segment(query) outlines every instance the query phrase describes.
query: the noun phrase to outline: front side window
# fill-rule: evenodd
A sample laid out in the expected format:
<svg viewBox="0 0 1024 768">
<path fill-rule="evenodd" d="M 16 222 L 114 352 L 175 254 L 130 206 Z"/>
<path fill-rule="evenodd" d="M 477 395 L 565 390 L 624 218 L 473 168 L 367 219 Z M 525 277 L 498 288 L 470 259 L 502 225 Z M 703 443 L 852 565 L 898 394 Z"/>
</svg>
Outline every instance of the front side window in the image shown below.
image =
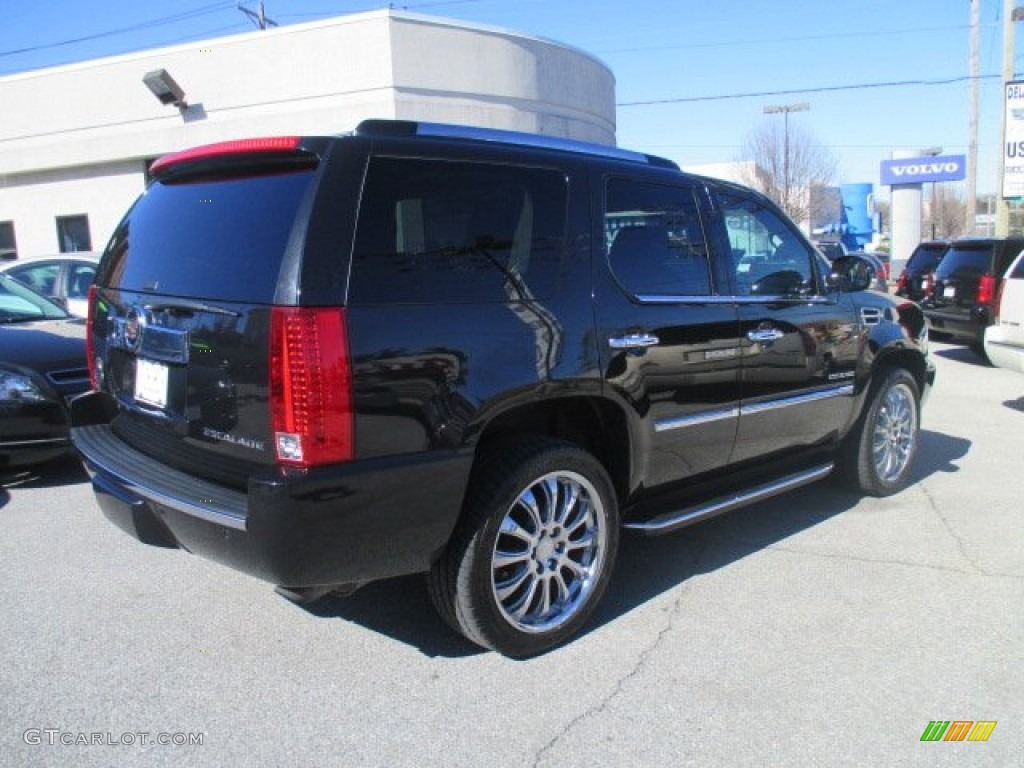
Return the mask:
<svg viewBox="0 0 1024 768">
<path fill-rule="evenodd" d="M 686 185 L 667 185 L 618 179 L 608 181 L 604 226 L 609 264 L 613 274 L 624 289 L 635 295 L 708 296 L 712 289 L 706 241 L 693 188 Z"/>
<path fill-rule="evenodd" d="M 812 266 L 812 251 L 806 246 L 793 227 L 762 201 L 737 193 L 728 193 L 721 197 L 723 212 L 730 242 L 738 295 L 767 296 L 788 296 L 804 294 L 812 291 L 814 286 L 814 272 Z"/>
<path fill-rule="evenodd" d="M 356 232 L 349 300 L 350 304 L 401 303 L 527 301 L 555 293 L 564 267 L 567 211 L 567 182 L 564 174 L 556 170 L 490 164 L 407 158 L 374 158 L 368 169 Z"/>
<path fill-rule="evenodd" d="M 61 253 L 87 251 L 92 249 L 88 215 L 78 215 L 57 217 L 56 222 L 59 249 Z"/>
</svg>

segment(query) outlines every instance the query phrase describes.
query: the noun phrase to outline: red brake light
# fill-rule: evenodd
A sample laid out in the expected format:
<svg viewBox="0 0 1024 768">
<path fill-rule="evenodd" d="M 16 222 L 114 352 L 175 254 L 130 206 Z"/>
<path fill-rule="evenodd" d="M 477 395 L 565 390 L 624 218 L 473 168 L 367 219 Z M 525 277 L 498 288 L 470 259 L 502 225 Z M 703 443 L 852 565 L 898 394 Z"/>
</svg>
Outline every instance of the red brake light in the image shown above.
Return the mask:
<svg viewBox="0 0 1024 768">
<path fill-rule="evenodd" d="M 97 363 L 95 355 L 93 332 L 95 314 L 98 290 L 96 285 L 94 284 L 89 287 L 87 295 L 88 302 L 86 330 L 86 358 L 89 374 L 90 386 L 92 390 L 99 390 L 99 378 L 97 374 Z"/>
<path fill-rule="evenodd" d="M 926 276 L 924 291 L 926 299 L 934 296 L 935 280 L 934 272 L 928 272 Z"/>
<path fill-rule="evenodd" d="M 992 303 L 995 293 L 995 277 L 991 275 L 984 275 L 979 278 L 978 285 L 978 294 L 977 299 L 978 303 L 988 305 Z"/>
<path fill-rule="evenodd" d="M 897 282 L 897 291 L 905 291 L 908 286 L 908 274 L 906 269 L 904 268 L 901 272 Z"/>
<path fill-rule="evenodd" d="M 351 379 L 344 309 L 335 308 L 273 307 L 271 317 L 270 360 L 270 407 L 276 454 L 280 463 L 304 468 L 353 459 L 354 449 Z"/>
<path fill-rule="evenodd" d="M 150 175 L 156 175 L 175 165 L 192 161 L 210 159 L 235 154 L 266 153 L 286 153 L 296 150 L 301 140 L 301 137 L 271 137 L 228 141 L 188 149 L 160 157 L 150 166 Z"/>
</svg>

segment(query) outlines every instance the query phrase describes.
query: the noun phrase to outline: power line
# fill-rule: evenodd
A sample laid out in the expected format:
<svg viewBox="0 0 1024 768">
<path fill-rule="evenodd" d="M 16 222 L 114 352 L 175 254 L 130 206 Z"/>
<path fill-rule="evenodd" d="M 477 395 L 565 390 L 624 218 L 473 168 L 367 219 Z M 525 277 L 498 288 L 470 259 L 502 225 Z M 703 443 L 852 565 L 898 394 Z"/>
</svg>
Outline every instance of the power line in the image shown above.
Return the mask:
<svg viewBox="0 0 1024 768">
<path fill-rule="evenodd" d="M 0 51 L 0 57 L 9 56 L 46 50 L 104 38 L 148 29 L 159 26 L 175 23 L 235 7 L 233 2 L 219 2 L 210 4 L 176 14 L 158 18 L 128 26 L 55 42 L 22 48 Z"/>
<path fill-rule="evenodd" d="M 814 88 L 753 92 L 705 96 L 683 97 L 627 102 L 618 102 L 615 106 L 622 107 L 649 106 L 679 103 L 687 103 L 793 95 L 822 93 L 881 88 L 915 86 L 938 86 L 970 81 L 970 75 L 952 78 L 932 80 L 912 80 L 820 87 Z M 979 76 L 977 80 L 995 79 L 1002 78 L 997 74 Z"/>
<path fill-rule="evenodd" d="M 827 33 L 816 35 L 805 35 L 782 38 L 778 37 L 714 42 L 686 43 L 652 46 L 598 50 L 594 52 L 603 55 L 609 54 L 653 52 L 668 50 L 678 50 L 745 46 L 750 45 L 773 44 L 796 42 L 809 42 L 825 40 L 888 36 L 935 32 L 962 31 L 969 29 L 968 25 L 885 30 L 881 29 L 864 32 Z M 989 24 L 982 27 L 996 28 L 999 24 Z"/>
</svg>

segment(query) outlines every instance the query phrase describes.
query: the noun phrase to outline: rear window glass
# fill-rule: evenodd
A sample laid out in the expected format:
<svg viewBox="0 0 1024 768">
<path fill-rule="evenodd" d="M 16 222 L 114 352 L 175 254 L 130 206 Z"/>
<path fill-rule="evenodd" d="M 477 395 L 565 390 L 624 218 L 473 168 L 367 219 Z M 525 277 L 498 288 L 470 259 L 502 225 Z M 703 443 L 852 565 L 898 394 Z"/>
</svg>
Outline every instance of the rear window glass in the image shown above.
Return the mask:
<svg viewBox="0 0 1024 768">
<path fill-rule="evenodd" d="M 314 172 L 295 172 L 203 181 L 153 184 L 140 198 L 114 234 L 99 283 L 136 291 L 195 298 L 216 298 L 221 300 L 258 303 L 272 303 L 284 254 L 301 202 L 315 176 Z"/>
<path fill-rule="evenodd" d="M 479 302 L 529 300 L 554 293 L 564 266 L 567 201 L 566 175 L 556 170 L 492 164 L 405 158 L 376 158 L 370 163 L 357 225 L 349 299 L 349 304 L 449 302 Z"/>
<path fill-rule="evenodd" d="M 934 270 L 947 250 L 947 246 L 919 246 L 912 254 L 907 265 L 908 270 L 916 272 L 928 272 Z"/>
<path fill-rule="evenodd" d="M 959 276 L 979 276 L 988 272 L 991 264 L 993 246 L 989 244 L 979 244 L 977 245 L 953 245 L 949 249 L 936 270 L 936 277 L 941 279 L 955 274 Z"/>
</svg>

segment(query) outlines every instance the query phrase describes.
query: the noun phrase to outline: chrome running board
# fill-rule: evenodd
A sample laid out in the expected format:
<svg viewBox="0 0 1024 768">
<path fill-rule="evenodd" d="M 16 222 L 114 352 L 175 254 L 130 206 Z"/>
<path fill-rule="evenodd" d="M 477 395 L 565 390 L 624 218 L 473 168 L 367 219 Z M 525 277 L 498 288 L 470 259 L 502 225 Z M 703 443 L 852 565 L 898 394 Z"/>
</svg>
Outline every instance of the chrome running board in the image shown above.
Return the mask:
<svg viewBox="0 0 1024 768">
<path fill-rule="evenodd" d="M 832 472 L 835 464 L 830 462 L 805 471 L 785 476 L 777 480 L 736 493 L 731 493 L 691 507 L 663 514 L 646 521 L 629 522 L 624 524 L 624 528 L 640 531 L 648 535 L 657 535 L 671 532 L 697 522 L 782 493 L 824 478 Z"/>
</svg>

